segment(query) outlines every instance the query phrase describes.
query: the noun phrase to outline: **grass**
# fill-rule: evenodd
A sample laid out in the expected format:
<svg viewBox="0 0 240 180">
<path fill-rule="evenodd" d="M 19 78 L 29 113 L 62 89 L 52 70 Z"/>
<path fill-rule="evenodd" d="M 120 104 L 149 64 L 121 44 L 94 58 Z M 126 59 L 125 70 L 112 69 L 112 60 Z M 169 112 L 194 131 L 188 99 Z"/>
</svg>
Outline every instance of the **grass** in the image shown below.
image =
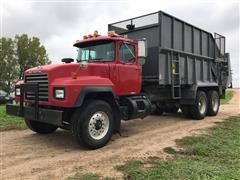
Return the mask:
<svg viewBox="0 0 240 180">
<path fill-rule="evenodd" d="M 170 153 L 173 157 L 166 160 L 162 160 L 158 158 L 152 158 L 146 161 L 129 161 L 124 165 L 115 167 L 124 174 L 124 179 L 225 179 L 240 179 L 240 116 L 236 117 L 230 117 L 225 121 L 210 129 L 208 134 L 192 137 L 186 137 L 180 140 L 176 140 L 180 150 L 169 147 L 165 148 L 165 152 Z"/>
<path fill-rule="evenodd" d="M 181 180 L 190 179 L 194 180 L 197 179 L 217 179 L 221 180 L 232 179 L 240 179 L 240 116 L 230 117 L 224 121 L 219 123 L 214 127 L 208 129 L 206 134 L 195 136 L 189 136 L 176 141 L 179 148 L 167 147 L 163 150 L 172 157 L 163 160 L 158 157 L 152 157 L 145 161 L 135 160 L 128 161 L 126 164 L 120 166 L 116 166 L 115 169 L 123 173 L 123 178 L 127 180 L 156 180 L 160 179 L 162 180 L 177 179 Z M 81 174 L 79 172 L 68 179 L 85 179 L 87 180 L 108 179 L 112 178 L 105 178 L 99 174 Z"/>
<path fill-rule="evenodd" d="M 221 99 L 221 104 L 228 104 L 229 102 L 232 98 L 234 94 L 234 91 L 226 91 L 225 98 L 223 99 Z"/>
<path fill-rule="evenodd" d="M 6 110 L 5 105 L 1 105 L 0 108 L 0 131 L 10 130 L 17 129 L 26 129 L 26 126 L 22 118 L 8 115 L 6 114 Z"/>
</svg>

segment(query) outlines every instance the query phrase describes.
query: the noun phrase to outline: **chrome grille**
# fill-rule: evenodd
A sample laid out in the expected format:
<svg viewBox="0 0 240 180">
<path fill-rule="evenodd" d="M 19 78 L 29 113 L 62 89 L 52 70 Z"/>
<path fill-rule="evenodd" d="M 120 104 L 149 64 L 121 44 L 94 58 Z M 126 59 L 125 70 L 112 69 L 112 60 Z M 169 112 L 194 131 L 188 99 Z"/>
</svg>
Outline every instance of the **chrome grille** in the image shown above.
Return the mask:
<svg viewBox="0 0 240 180">
<path fill-rule="evenodd" d="M 39 99 L 39 101 L 42 101 L 47 102 L 48 100 L 48 78 L 47 74 L 33 74 L 29 75 L 26 75 L 25 78 L 25 83 L 38 83 L 39 87 L 38 93 Z M 26 99 L 30 100 L 34 100 L 35 98 L 35 94 L 31 92 L 27 92 L 26 95 Z"/>
</svg>

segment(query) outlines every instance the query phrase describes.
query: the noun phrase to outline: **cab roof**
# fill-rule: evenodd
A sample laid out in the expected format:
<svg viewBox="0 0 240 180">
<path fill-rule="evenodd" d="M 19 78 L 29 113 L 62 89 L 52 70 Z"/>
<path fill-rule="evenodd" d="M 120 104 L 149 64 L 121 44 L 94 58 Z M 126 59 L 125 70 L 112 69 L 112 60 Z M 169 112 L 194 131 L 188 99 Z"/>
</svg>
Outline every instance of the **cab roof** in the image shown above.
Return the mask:
<svg viewBox="0 0 240 180">
<path fill-rule="evenodd" d="M 123 41 L 132 43 L 136 43 L 137 42 L 131 39 L 125 38 L 121 36 L 96 36 L 98 37 L 93 37 L 81 40 L 77 40 L 74 44 L 73 46 L 74 46 L 78 47 L 80 44 L 89 42 L 105 40 L 119 41 Z"/>
</svg>

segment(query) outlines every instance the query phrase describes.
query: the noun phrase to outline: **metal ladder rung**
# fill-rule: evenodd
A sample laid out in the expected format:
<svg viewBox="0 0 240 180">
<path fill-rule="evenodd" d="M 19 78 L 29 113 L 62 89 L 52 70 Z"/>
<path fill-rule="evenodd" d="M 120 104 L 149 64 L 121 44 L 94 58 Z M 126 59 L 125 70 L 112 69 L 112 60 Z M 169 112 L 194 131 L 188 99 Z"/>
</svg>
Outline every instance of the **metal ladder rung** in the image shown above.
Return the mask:
<svg viewBox="0 0 240 180">
<path fill-rule="evenodd" d="M 179 63 L 179 60 L 172 60 L 172 62 L 175 62 Z"/>
<path fill-rule="evenodd" d="M 181 96 L 176 96 L 174 97 L 172 98 L 174 99 L 181 99 Z"/>
</svg>

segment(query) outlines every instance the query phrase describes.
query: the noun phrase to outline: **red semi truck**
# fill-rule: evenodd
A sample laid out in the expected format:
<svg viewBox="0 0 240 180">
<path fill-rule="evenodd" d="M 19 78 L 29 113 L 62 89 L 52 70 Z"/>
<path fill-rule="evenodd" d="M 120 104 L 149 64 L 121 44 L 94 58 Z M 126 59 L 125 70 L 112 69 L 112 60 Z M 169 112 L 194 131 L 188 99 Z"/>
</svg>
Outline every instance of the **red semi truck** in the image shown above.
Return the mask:
<svg viewBox="0 0 240 180">
<path fill-rule="evenodd" d="M 140 27 L 135 27 L 134 18 L 122 28 L 112 23 L 108 28 L 117 31 L 120 35 L 110 31 L 107 36 L 101 36 L 96 32 L 91 35 L 85 36 L 73 45 L 78 48 L 78 55 L 77 62 L 73 64 L 73 59 L 69 58 L 62 59 L 63 64 L 55 64 L 37 67 L 29 69 L 24 72 L 24 79 L 16 84 L 15 90 L 16 98 L 20 105 L 7 104 L 6 109 L 8 114 L 24 117 L 26 124 L 32 131 L 42 134 L 52 133 L 59 127 L 70 131 L 79 143 L 92 149 L 99 148 L 107 144 L 114 132 L 120 132 L 121 120 L 127 120 L 145 117 L 152 113 L 159 114 L 164 112 L 176 113 L 180 107 L 185 115 L 194 119 L 202 119 L 207 115 L 216 115 L 219 108 L 219 98 L 224 95 L 226 85 L 222 83 L 227 76 L 224 72 L 228 60 L 226 54 L 221 52 L 211 34 L 185 23 L 181 24 L 183 30 L 191 27 L 191 33 L 182 31 L 180 36 L 192 38 L 189 45 L 189 40 L 182 39 L 182 50 L 175 48 L 175 43 L 180 44 L 172 38 L 170 42 L 172 47 L 162 46 L 167 44 L 163 38 L 165 27 L 169 27 L 172 34 L 176 39 L 174 25 L 178 20 L 167 14 L 160 11 L 155 14 L 159 17 L 156 24 L 146 24 Z M 196 42 L 201 44 L 200 50 L 193 48 L 188 53 L 187 46 L 193 46 L 196 41 L 194 36 L 199 30 L 201 39 Z M 207 38 L 206 56 L 204 50 L 205 34 Z M 213 48 L 215 52 L 214 56 L 210 55 Z M 158 38 L 158 45 L 153 43 Z M 153 32 L 155 27 L 160 31 Z M 137 35 L 131 39 L 125 36 L 129 37 Z M 168 26 L 169 22 L 173 26 Z"/>
</svg>

